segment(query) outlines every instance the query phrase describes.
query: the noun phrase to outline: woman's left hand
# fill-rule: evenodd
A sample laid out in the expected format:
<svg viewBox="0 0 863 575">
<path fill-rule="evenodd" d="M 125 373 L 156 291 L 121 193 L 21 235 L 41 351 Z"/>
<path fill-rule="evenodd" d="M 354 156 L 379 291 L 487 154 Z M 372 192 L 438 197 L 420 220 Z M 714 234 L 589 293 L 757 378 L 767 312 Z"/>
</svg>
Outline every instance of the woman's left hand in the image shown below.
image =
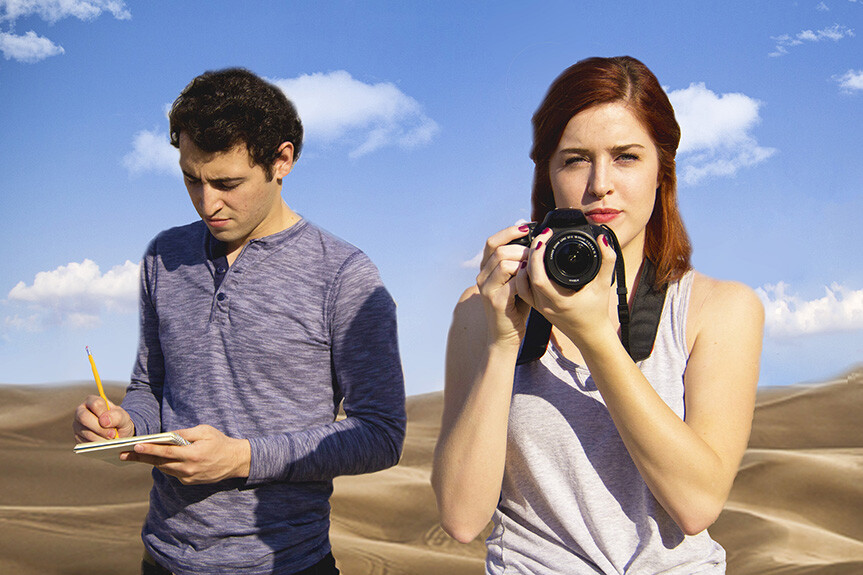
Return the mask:
<svg viewBox="0 0 863 575">
<path fill-rule="evenodd" d="M 546 229 L 535 238 L 531 246 L 527 266 L 519 271 L 515 279 L 519 297 L 538 311 L 577 345 L 581 344 L 585 338 L 598 331 L 597 327 L 605 325 L 616 331 L 616 327 L 609 313 L 610 306 L 614 306 L 616 302 L 615 290 L 611 286 L 617 256 L 607 236 L 603 235 L 598 240 L 602 261 L 597 277 L 577 291 L 561 286 L 547 276 L 544 261 L 547 241 L 553 236 L 551 230 Z"/>
</svg>

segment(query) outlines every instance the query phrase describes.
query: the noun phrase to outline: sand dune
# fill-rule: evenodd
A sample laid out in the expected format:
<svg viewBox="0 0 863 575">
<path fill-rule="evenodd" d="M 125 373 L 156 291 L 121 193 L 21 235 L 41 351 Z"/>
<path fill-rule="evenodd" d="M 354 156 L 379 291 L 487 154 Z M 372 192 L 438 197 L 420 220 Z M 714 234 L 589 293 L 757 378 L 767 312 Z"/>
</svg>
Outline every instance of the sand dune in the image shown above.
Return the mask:
<svg viewBox="0 0 863 575">
<path fill-rule="evenodd" d="M 863 574 L 863 369 L 859 367 L 833 382 L 760 390 L 751 441 L 724 512 L 710 531 L 727 549 L 730 575 Z M 114 467 L 72 455 L 71 422 L 75 406 L 93 389 L 90 383 L 61 386 L 0 386 L 0 572 L 27 575 L 137 573 L 141 549 L 139 531 L 147 506 L 150 472 L 146 466 Z M 366 476 L 337 478 L 333 500 L 332 540 L 339 565 L 345 575 L 465 575 L 482 573 L 484 547 L 481 538 L 469 545 L 460 545 L 440 530 L 429 482 L 432 455 L 442 407 L 442 394 L 436 393 L 408 398 L 408 434 L 402 462 L 392 469 Z M 123 388 L 109 385 L 109 396 L 119 403 Z"/>
</svg>

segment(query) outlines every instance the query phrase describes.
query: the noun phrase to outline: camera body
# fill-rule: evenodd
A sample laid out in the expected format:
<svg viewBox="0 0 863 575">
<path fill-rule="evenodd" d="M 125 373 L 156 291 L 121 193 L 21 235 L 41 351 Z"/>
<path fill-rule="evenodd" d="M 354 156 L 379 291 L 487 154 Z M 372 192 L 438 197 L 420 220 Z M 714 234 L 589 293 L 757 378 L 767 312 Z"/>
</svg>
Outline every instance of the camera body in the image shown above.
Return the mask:
<svg viewBox="0 0 863 575">
<path fill-rule="evenodd" d="M 553 210 L 548 213 L 541 224 L 531 223 L 529 232 L 526 236 L 513 240 L 510 244 L 529 246 L 535 237 L 547 228 L 551 229 L 552 235 L 547 242 L 544 259 L 545 269 L 548 277 L 563 287 L 577 291 L 595 278 L 599 271 L 602 259 L 598 242 L 599 236 L 609 233 L 608 227 L 590 224 L 581 211 L 576 209 L 563 208 Z"/>
</svg>

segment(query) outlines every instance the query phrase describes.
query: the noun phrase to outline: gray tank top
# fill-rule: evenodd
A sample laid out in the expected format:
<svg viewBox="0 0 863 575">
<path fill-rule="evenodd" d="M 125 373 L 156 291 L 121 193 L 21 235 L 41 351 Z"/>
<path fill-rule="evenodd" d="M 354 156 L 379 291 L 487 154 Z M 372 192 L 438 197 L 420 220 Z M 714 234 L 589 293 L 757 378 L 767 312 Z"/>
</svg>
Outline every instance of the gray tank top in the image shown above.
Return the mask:
<svg viewBox="0 0 863 575">
<path fill-rule="evenodd" d="M 493 517 L 494 528 L 487 542 L 486 571 L 491 575 L 614 574 L 667 574 L 684 575 L 725 573 L 725 552 L 706 532 L 686 537 L 652 495 L 627 451 L 587 368 L 569 361 L 552 344 L 542 359 L 516 368 L 509 424 L 505 470 L 500 501 Z M 683 375 L 688 357 L 685 334 L 686 318 L 693 277 L 692 271 L 669 286 L 652 355 L 637 366 L 676 415 L 684 418 Z"/>
</svg>

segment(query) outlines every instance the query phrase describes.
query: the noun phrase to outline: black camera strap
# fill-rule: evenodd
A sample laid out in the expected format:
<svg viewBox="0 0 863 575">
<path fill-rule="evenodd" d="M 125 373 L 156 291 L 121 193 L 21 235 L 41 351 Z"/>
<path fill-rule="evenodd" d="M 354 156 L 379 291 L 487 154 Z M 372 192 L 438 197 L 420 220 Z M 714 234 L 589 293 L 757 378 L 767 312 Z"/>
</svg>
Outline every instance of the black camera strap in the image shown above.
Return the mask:
<svg viewBox="0 0 863 575">
<path fill-rule="evenodd" d="M 623 256 L 616 236 L 610 228 L 603 226 L 607 231 L 617 255 L 615 274 L 617 280 L 618 308 L 621 342 L 629 355 L 636 363 L 649 357 L 652 351 L 666 295 L 667 285 L 654 286 L 656 279 L 656 271 L 652 262 L 644 258 L 631 312 L 628 305 Z M 526 327 L 526 333 L 520 348 L 517 365 L 528 363 L 539 359 L 545 354 L 550 337 L 552 325 L 540 312 L 531 308 Z"/>
<path fill-rule="evenodd" d="M 618 305 L 617 309 L 621 335 L 620 336 L 622 343 L 624 347 L 630 355 L 630 312 L 628 304 L 628 297 L 625 273 L 625 265 L 621 247 L 615 233 L 606 224 L 602 226 L 610 240 L 616 255 L 615 271 L 611 281 L 614 282 L 616 275 L 617 285 Z"/>
<path fill-rule="evenodd" d="M 532 362 L 541 358 L 546 352 L 551 333 L 552 325 L 543 315 L 534 308 L 531 307 L 526 326 L 526 332 L 521 344 L 517 360 L 516 365 L 520 365 Z"/>
<path fill-rule="evenodd" d="M 667 283 L 656 287 L 656 268 L 650 260 L 644 259 L 633 303 L 629 325 L 630 345 L 627 350 L 631 358 L 636 362 L 646 359 L 651 355 L 654 345 L 666 297 L 668 287 Z"/>
</svg>

